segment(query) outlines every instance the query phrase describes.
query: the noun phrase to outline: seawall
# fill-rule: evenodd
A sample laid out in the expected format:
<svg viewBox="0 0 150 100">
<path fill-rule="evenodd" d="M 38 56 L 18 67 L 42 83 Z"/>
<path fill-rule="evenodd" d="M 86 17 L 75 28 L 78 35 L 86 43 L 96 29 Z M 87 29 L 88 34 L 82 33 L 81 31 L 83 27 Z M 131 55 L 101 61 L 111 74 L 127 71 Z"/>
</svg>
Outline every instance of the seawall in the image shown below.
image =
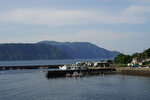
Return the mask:
<svg viewBox="0 0 150 100">
<path fill-rule="evenodd" d="M 111 74 L 120 74 L 129 75 L 144 76 L 150 76 L 150 68 L 135 68 L 127 67 L 123 68 L 125 67 L 114 68 L 108 67 L 110 68 L 99 68 L 95 69 L 81 70 L 61 70 L 47 71 L 45 75 L 45 76 L 49 78 L 54 77 L 65 77 L 66 75 L 66 74 L 70 73 L 68 74 L 73 74 L 74 72 L 78 72 L 78 73 L 82 72 L 84 76 L 89 75 L 96 75 Z"/>
<path fill-rule="evenodd" d="M 56 77 L 65 77 L 67 74 L 72 75 L 73 75 L 73 73 L 77 72 L 78 73 L 82 73 L 83 76 L 90 75 L 94 75 L 107 74 L 111 72 L 116 71 L 116 69 L 114 68 L 100 68 L 98 69 L 92 69 L 78 70 L 59 70 L 47 71 L 45 74 L 45 75 L 47 78 Z"/>
<path fill-rule="evenodd" d="M 116 73 L 129 75 L 133 75 L 144 76 L 150 76 L 150 68 L 139 68 L 125 67 L 120 67 L 118 68 L 114 68 L 116 69 Z"/>
<path fill-rule="evenodd" d="M 8 70 L 15 69 L 13 70 L 18 69 L 33 69 L 46 68 L 60 68 L 58 67 L 63 65 L 28 65 L 26 66 L 0 66 L 0 70 Z"/>
</svg>

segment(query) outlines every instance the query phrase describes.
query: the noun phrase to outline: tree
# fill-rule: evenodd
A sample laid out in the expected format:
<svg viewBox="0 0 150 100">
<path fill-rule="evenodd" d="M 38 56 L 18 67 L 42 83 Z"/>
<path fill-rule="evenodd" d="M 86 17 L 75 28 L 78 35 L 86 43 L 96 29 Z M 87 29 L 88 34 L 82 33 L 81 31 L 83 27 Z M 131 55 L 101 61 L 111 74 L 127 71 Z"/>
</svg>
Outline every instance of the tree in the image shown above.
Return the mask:
<svg viewBox="0 0 150 100">
<path fill-rule="evenodd" d="M 150 56 L 150 48 L 146 50 L 142 53 L 144 54 L 146 58 L 149 58 Z"/>
<path fill-rule="evenodd" d="M 120 54 L 114 59 L 115 63 L 122 64 L 126 64 L 131 62 L 132 58 L 131 56 L 122 54 Z"/>
</svg>

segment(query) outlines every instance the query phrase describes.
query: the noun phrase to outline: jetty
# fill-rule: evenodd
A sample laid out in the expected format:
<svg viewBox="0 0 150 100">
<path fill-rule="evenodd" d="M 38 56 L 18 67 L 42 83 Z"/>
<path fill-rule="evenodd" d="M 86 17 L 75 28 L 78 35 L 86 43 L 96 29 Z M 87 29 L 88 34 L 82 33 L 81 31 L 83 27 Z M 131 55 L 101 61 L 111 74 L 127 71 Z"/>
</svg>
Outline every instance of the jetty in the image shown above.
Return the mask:
<svg viewBox="0 0 150 100">
<path fill-rule="evenodd" d="M 82 76 L 91 75 L 97 75 L 107 73 L 114 71 L 116 71 L 116 69 L 114 68 L 100 68 L 98 69 L 91 69 L 77 70 L 54 70 L 50 71 L 52 70 L 46 72 L 45 75 L 47 78 L 58 77 L 73 76 L 74 76 L 74 72 L 75 73 L 77 73 L 75 76 L 80 76 L 80 73 L 82 73 Z"/>
<path fill-rule="evenodd" d="M 60 68 L 58 67 L 63 65 L 23 65 L 25 66 L 21 65 L 23 66 L 19 65 L 17 66 L 0 66 L 0 70 L 10 70 L 23 69 L 38 69 L 42 68 L 45 69 L 46 68 L 50 69 L 53 68 L 51 69 L 56 68 Z"/>
</svg>

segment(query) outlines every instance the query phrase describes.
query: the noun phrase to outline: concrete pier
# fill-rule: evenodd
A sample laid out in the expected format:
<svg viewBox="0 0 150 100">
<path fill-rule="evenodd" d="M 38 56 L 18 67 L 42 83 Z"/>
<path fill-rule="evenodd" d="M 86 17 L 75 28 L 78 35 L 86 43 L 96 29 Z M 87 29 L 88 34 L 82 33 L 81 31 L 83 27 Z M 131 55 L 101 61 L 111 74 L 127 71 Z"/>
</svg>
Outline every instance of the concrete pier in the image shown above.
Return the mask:
<svg viewBox="0 0 150 100">
<path fill-rule="evenodd" d="M 78 70 L 59 70 L 47 71 L 45 74 L 45 75 L 47 78 L 56 77 L 64 77 L 68 74 L 72 75 L 73 73 L 77 72 L 78 73 L 82 73 L 84 75 L 90 75 L 101 74 L 113 71 L 117 71 L 116 70 L 115 68 L 102 68 L 100 69 L 92 69 Z"/>
<path fill-rule="evenodd" d="M 25 66 L 0 66 L 0 70 L 8 70 L 15 69 L 13 70 L 18 69 L 33 69 L 46 68 L 50 68 L 48 69 L 53 68 L 60 68 L 58 67 L 63 65 L 27 65 Z"/>
<path fill-rule="evenodd" d="M 78 73 L 82 72 L 84 76 L 87 75 L 94 75 L 109 74 L 122 74 L 129 75 L 142 76 L 146 76 L 150 77 L 150 68 L 134 68 L 128 67 L 124 68 L 122 67 L 118 68 L 114 68 L 108 67 L 110 68 L 101 68 L 95 69 L 79 70 L 61 70 L 47 71 L 45 74 L 45 75 L 47 78 L 56 77 L 65 77 L 67 73 L 68 74 L 73 74 L 74 72 L 78 72 Z"/>
</svg>

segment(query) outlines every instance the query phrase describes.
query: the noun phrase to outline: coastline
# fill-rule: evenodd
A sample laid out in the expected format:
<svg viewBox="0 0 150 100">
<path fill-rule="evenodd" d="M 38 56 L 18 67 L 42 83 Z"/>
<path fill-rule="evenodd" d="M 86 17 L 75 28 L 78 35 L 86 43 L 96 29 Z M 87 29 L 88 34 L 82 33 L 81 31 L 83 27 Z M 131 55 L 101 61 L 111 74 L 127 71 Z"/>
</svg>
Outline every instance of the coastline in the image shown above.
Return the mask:
<svg viewBox="0 0 150 100">
<path fill-rule="evenodd" d="M 142 68 L 136 67 L 90 67 L 88 73 L 93 74 L 93 73 L 96 74 L 104 73 L 105 74 L 118 74 L 133 75 L 142 76 L 146 76 L 150 77 L 150 68 L 140 67 Z M 6 69 L 3 69 L 2 65 L 0 68 L 0 70 L 15 70 L 20 69 L 20 70 L 23 69 L 39 69 L 39 68 L 43 69 L 47 68 L 45 69 L 59 68 L 60 65 L 47 65 L 39 66 L 41 65 L 37 66 L 39 65 L 35 66 L 8 66 L 4 68 Z M 92 70 L 97 70 L 93 72 Z M 58 73 L 57 71 L 56 74 Z M 90 71 L 91 69 L 91 73 Z"/>
<path fill-rule="evenodd" d="M 63 65 L 27 65 L 25 66 L 0 66 L 0 70 L 16 70 L 21 69 L 19 70 L 26 69 L 47 69 L 60 68 L 58 67 Z"/>
<path fill-rule="evenodd" d="M 125 67 L 126 68 L 122 67 L 117 68 L 115 67 L 109 67 L 101 68 L 103 67 L 96 68 L 92 67 L 94 68 L 91 68 L 87 70 L 60 70 L 54 71 L 56 70 L 52 71 L 47 71 L 45 75 L 47 77 L 65 77 L 66 73 L 70 73 L 71 74 L 75 72 L 81 72 L 85 75 L 83 76 L 100 75 L 114 74 L 129 75 L 142 76 L 146 76 L 150 77 L 150 68 L 139 68 Z"/>
<path fill-rule="evenodd" d="M 144 76 L 149 76 L 150 78 L 150 68 L 143 68 L 135 67 L 137 68 L 127 67 L 117 67 L 119 68 L 115 68 L 117 73 L 120 74 L 131 75 Z"/>
</svg>

